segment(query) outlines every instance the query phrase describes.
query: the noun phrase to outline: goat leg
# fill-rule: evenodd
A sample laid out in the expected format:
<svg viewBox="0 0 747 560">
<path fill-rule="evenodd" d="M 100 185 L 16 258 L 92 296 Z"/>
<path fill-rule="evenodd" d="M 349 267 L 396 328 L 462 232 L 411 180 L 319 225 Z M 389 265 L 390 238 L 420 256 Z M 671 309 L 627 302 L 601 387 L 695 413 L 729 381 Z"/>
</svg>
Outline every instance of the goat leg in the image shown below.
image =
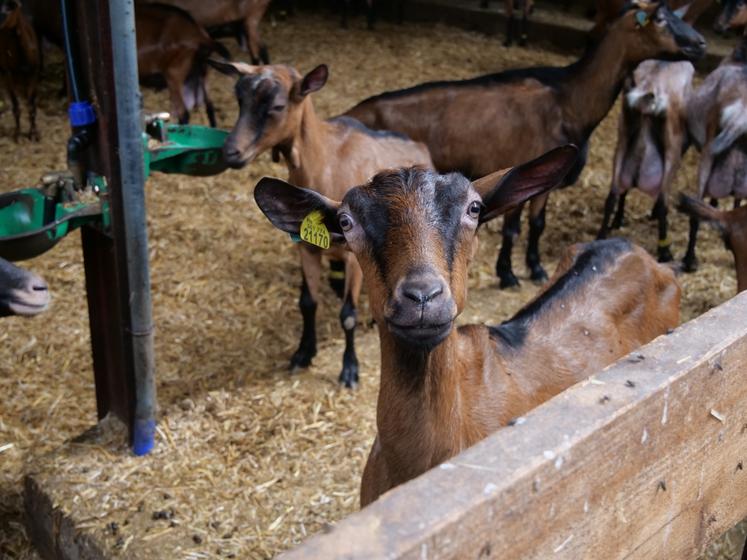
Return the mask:
<svg viewBox="0 0 747 560">
<path fill-rule="evenodd" d="M 666 194 L 662 191 L 657 198 L 653 211 L 658 221 L 658 235 L 657 254 L 659 262 L 669 262 L 673 260 L 670 248 L 671 242 L 668 237 L 668 207 Z"/>
<path fill-rule="evenodd" d="M 597 239 L 606 239 L 609 234 L 610 228 L 610 220 L 620 197 L 615 189 L 611 189 L 605 202 L 603 218 L 602 224 L 597 235 Z"/>
<path fill-rule="evenodd" d="M 12 111 L 14 118 L 15 122 L 15 126 L 13 138 L 16 143 L 18 142 L 20 134 L 20 108 L 18 99 L 14 90 L 10 88 L 10 94 L 12 107 Z"/>
<path fill-rule="evenodd" d="M 32 92 L 28 98 L 29 110 L 29 118 L 30 124 L 29 139 L 37 143 L 40 139 L 36 124 L 36 114 L 37 110 L 36 103 L 36 92 Z"/>
<path fill-rule="evenodd" d="M 611 227 L 613 229 L 618 229 L 622 228 L 625 224 L 624 213 L 625 215 L 625 206 L 626 198 L 628 191 L 626 191 L 621 194 L 617 203 L 617 210 L 613 219 Z"/>
<path fill-rule="evenodd" d="M 357 388 L 359 380 L 359 366 L 355 350 L 354 341 L 355 329 L 357 322 L 357 312 L 350 296 L 347 296 L 340 312 L 340 322 L 345 334 L 345 348 L 343 356 L 343 365 L 342 370 L 339 376 L 339 383 L 346 388 L 352 389 Z"/>
<path fill-rule="evenodd" d="M 375 25 L 376 17 L 374 2 L 374 0 L 366 0 L 367 8 L 367 30 L 373 30 Z"/>
<path fill-rule="evenodd" d="M 682 267 L 685 272 L 695 272 L 698 268 L 696 253 L 695 249 L 700 221 L 698 217 L 691 214 L 690 219 L 689 236 L 687 250 L 682 262 Z"/>
<path fill-rule="evenodd" d="M 520 35 L 518 43 L 520 46 L 524 46 L 527 44 L 528 34 L 528 29 L 529 25 L 528 16 L 526 10 L 525 10 L 522 18 L 521 23 Z"/>
<path fill-rule="evenodd" d="M 547 195 L 543 195 L 538 197 L 531 201 L 530 206 L 529 229 L 529 235 L 526 256 L 526 264 L 530 271 L 530 277 L 532 281 L 539 283 L 544 282 L 549 278 L 540 261 L 539 240 L 545 228 L 545 222 Z"/>
<path fill-rule="evenodd" d="M 507 47 L 511 46 L 513 42 L 513 38 L 515 30 L 516 21 L 513 15 L 507 16 L 506 33 L 506 37 L 503 44 Z"/>
<path fill-rule="evenodd" d="M 520 285 L 519 281 L 513 273 L 511 258 L 514 239 L 517 238 L 520 232 L 520 225 L 521 211 L 524 206 L 519 206 L 518 208 L 508 213 L 504 217 L 503 233 L 502 243 L 496 265 L 496 273 L 500 280 L 500 288 L 503 289 Z"/>
</svg>

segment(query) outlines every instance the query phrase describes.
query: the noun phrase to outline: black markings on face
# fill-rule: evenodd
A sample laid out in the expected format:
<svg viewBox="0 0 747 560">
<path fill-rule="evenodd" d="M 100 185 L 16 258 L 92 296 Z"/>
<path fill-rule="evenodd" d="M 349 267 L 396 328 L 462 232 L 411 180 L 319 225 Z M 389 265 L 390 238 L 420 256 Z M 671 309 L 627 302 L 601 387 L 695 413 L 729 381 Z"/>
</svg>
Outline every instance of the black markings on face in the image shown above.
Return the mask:
<svg viewBox="0 0 747 560">
<path fill-rule="evenodd" d="M 432 171 L 413 168 L 379 174 L 366 186 L 349 192 L 346 202 L 364 230 L 371 254 L 383 279 L 387 278 L 388 260 L 405 251 L 408 240 L 398 233 L 409 225 L 434 229 L 437 233 L 450 275 L 461 236 L 462 218 L 466 211 L 470 189 L 470 181 L 458 174 L 440 175 Z M 430 237 L 424 230 L 420 235 Z"/>
<path fill-rule="evenodd" d="M 281 86 L 273 80 L 260 74 L 243 76 L 236 82 L 235 91 L 240 107 L 240 119 L 246 119 L 246 125 L 255 132 L 251 143 L 257 143 L 264 133 L 276 98 L 281 91 Z"/>
</svg>

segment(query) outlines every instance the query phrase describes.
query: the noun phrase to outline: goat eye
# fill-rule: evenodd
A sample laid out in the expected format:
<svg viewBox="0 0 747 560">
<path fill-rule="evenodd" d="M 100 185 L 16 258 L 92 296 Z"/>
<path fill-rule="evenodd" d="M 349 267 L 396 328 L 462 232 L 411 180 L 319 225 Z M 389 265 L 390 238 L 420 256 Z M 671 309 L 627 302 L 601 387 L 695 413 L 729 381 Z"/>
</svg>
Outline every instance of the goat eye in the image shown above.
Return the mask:
<svg viewBox="0 0 747 560">
<path fill-rule="evenodd" d="M 284 110 L 287 107 L 284 105 L 276 105 L 272 107 L 272 111 L 276 112 L 280 112 Z"/>
<path fill-rule="evenodd" d="M 479 218 L 483 205 L 478 201 L 473 201 L 469 206 L 468 213 L 471 217 L 476 219 Z"/>
<path fill-rule="evenodd" d="M 341 214 L 338 218 L 338 222 L 341 229 L 346 232 L 351 230 L 353 226 L 353 221 L 351 217 L 347 214 Z"/>
</svg>

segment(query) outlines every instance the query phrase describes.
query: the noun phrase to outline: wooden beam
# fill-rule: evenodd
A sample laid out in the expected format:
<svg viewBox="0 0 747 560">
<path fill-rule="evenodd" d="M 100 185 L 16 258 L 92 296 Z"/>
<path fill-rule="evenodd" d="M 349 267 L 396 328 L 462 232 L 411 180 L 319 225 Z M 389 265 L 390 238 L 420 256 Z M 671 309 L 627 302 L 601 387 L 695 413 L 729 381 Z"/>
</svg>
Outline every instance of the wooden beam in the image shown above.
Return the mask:
<svg viewBox="0 0 747 560">
<path fill-rule="evenodd" d="M 571 388 L 526 416 L 515 426 L 503 430 L 424 475 L 388 493 L 372 505 L 340 522 L 327 534 L 317 536 L 282 557 L 288 559 L 378 558 L 623 559 L 693 559 L 714 539 L 747 515 L 747 292 L 631 354 L 592 379 Z"/>
</svg>

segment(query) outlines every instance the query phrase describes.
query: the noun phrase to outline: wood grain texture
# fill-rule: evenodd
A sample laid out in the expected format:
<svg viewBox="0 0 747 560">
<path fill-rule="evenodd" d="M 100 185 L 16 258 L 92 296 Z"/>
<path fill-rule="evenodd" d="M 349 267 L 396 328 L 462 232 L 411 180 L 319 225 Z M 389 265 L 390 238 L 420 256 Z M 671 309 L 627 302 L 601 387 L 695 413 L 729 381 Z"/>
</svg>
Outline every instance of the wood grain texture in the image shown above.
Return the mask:
<svg viewBox="0 0 747 560">
<path fill-rule="evenodd" d="M 282 557 L 288 559 L 321 558 L 468 558 L 651 559 L 694 558 L 715 538 L 747 515 L 747 292 L 664 336 L 541 406 L 511 427 L 503 430 L 428 473 L 388 493 L 366 509 L 343 520 L 327 534 L 315 537 Z"/>
</svg>

